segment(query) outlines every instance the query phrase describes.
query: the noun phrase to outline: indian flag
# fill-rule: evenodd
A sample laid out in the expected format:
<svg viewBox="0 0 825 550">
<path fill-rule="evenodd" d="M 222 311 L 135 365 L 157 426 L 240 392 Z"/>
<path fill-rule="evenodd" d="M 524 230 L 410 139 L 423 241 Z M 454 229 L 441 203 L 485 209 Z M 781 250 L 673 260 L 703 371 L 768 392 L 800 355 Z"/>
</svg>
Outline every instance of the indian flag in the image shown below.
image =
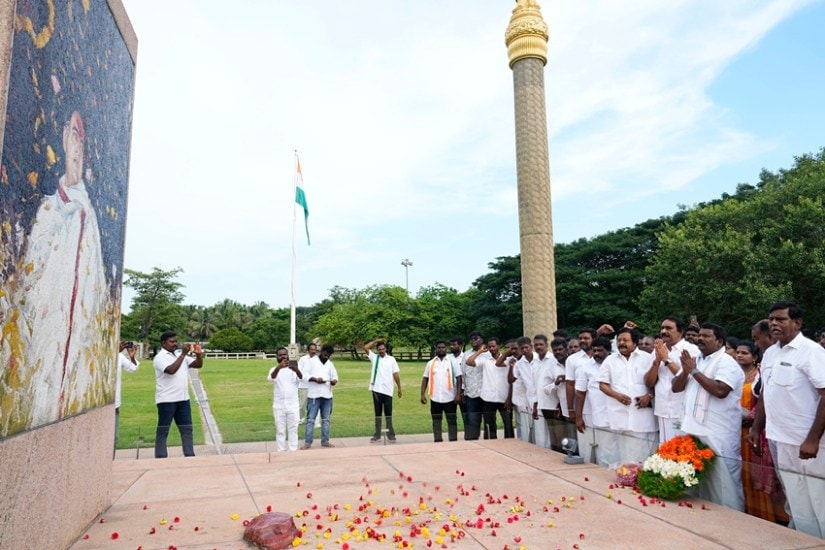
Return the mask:
<svg viewBox="0 0 825 550">
<path fill-rule="evenodd" d="M 308 229 L 308 221 L 309 211 L 305 192 L 303 186 L 303 180 L 300 162 L 296 153 L 296 165 L 295 188 L 296 192 L 295 199 L 296 203 L 303 208 L 305 223 L 305 227 L 308 245 L 310 245 L 310 239 Z"/>
</svg>

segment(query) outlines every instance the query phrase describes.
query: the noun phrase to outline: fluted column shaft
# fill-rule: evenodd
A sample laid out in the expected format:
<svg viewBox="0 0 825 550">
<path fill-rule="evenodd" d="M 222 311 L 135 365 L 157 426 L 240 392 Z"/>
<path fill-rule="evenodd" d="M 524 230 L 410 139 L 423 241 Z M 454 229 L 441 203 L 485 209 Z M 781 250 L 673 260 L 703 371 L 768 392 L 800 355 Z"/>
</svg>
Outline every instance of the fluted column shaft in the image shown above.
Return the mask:
<svg viewBox="0 0 825 550">
<path fill-rule="evenodd" d="M 550 337 L 557 326 L 555 270 L 550 181 L 544 79 L 544 63 L 541 59 L 529 57 L 516 61 L 512 66 L 514 81 L 517 178 L 521 264 L 523 322 L 525 335 L 532 337 L 540 333 Z"/>
</svg>

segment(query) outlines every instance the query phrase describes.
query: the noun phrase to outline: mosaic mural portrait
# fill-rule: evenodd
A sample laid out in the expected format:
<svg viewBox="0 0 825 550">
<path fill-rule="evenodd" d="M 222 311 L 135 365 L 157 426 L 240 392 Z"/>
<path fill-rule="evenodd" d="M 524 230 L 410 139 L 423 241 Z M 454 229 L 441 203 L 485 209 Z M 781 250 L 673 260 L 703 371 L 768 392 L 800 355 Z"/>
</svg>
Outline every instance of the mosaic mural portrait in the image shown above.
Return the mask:
<svg viewBox="0 0 825 550">
<path fill-rule="evenodd" d="M 2 273 L 0 304 L 0 437 L 43 425 L 113 401 L 119 320 L 128 183 L 128 166 L 135 67 L 105 0 L 18 0 L 14 28 L 14 37 L 0 174 L 0 269 Z"/>
</svg>

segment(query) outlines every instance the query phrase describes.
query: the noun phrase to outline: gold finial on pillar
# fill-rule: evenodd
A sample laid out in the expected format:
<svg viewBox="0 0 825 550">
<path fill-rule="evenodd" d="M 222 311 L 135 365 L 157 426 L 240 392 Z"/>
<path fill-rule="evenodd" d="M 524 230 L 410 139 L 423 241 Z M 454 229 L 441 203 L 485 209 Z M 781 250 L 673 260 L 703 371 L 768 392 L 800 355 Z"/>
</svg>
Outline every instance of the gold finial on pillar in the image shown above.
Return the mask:
<svg viewBox="0 0 825 550">
<path fill-rule="evenodd" d="M 505 43 L 508 49 L 508 54 L 511 68 L 518 61 L 525 58 L 536 58 L 541 60 L 544 65 L 547 61 L 547 43 L 549 39 L 548 28 L 542 16 L 540 6 L 536 0 L 516 0 L 517 6 L 513 9 L 511 19 L 505 34 Z"/>
</svg>

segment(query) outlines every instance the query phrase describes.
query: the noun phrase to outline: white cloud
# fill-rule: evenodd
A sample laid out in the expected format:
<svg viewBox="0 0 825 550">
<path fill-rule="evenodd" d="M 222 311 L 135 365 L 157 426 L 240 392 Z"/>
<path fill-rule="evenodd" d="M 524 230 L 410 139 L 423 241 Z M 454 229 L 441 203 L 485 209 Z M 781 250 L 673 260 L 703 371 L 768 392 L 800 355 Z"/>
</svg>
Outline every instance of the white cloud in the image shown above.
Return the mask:
<svg viewBox="0 0 825 550">
<path fill-rule="evenodd" d="M 300 151 L 311 213 L 312 248 L 300 248 L 300 303 L 318 302 L 336 284 L 358 287 L 379 283 L 403 284 L 402 256 L 415 259 L 410 278 L 426 285 L 437 280 L 465 289 L 495 257 L 517 251 L 512 81 L 502 37 L 512 8 L 507 2 L 473 0 L 397 2 L 252 2 L 124 0 L 139 39 L 126 267 L 143 270 L 181 265 L 190 301 L 206 304 L 228 297 L 249 303 L 260 298 L 280 307 L 288 301 L 292 202 L 293 148 Z M 743 132 L 727 122 L 725 109 L 713 103 L 706 92 L 719 72 L 807 1 L 730 0 L 717 5 L 696 0 L 615 2 L 544 3 L 543 11 L 551 30 L 550 59 L 546 74 L 554 211 L 571 210 L 583 189 L 605 193 L 633 188 L 632 198 L 684 186 L 708 172 L 771 147 L 772 141 Z M 439 263 L 466 254 L 471 242 L 478 259 L 443 273 Z"/>
</svg>

